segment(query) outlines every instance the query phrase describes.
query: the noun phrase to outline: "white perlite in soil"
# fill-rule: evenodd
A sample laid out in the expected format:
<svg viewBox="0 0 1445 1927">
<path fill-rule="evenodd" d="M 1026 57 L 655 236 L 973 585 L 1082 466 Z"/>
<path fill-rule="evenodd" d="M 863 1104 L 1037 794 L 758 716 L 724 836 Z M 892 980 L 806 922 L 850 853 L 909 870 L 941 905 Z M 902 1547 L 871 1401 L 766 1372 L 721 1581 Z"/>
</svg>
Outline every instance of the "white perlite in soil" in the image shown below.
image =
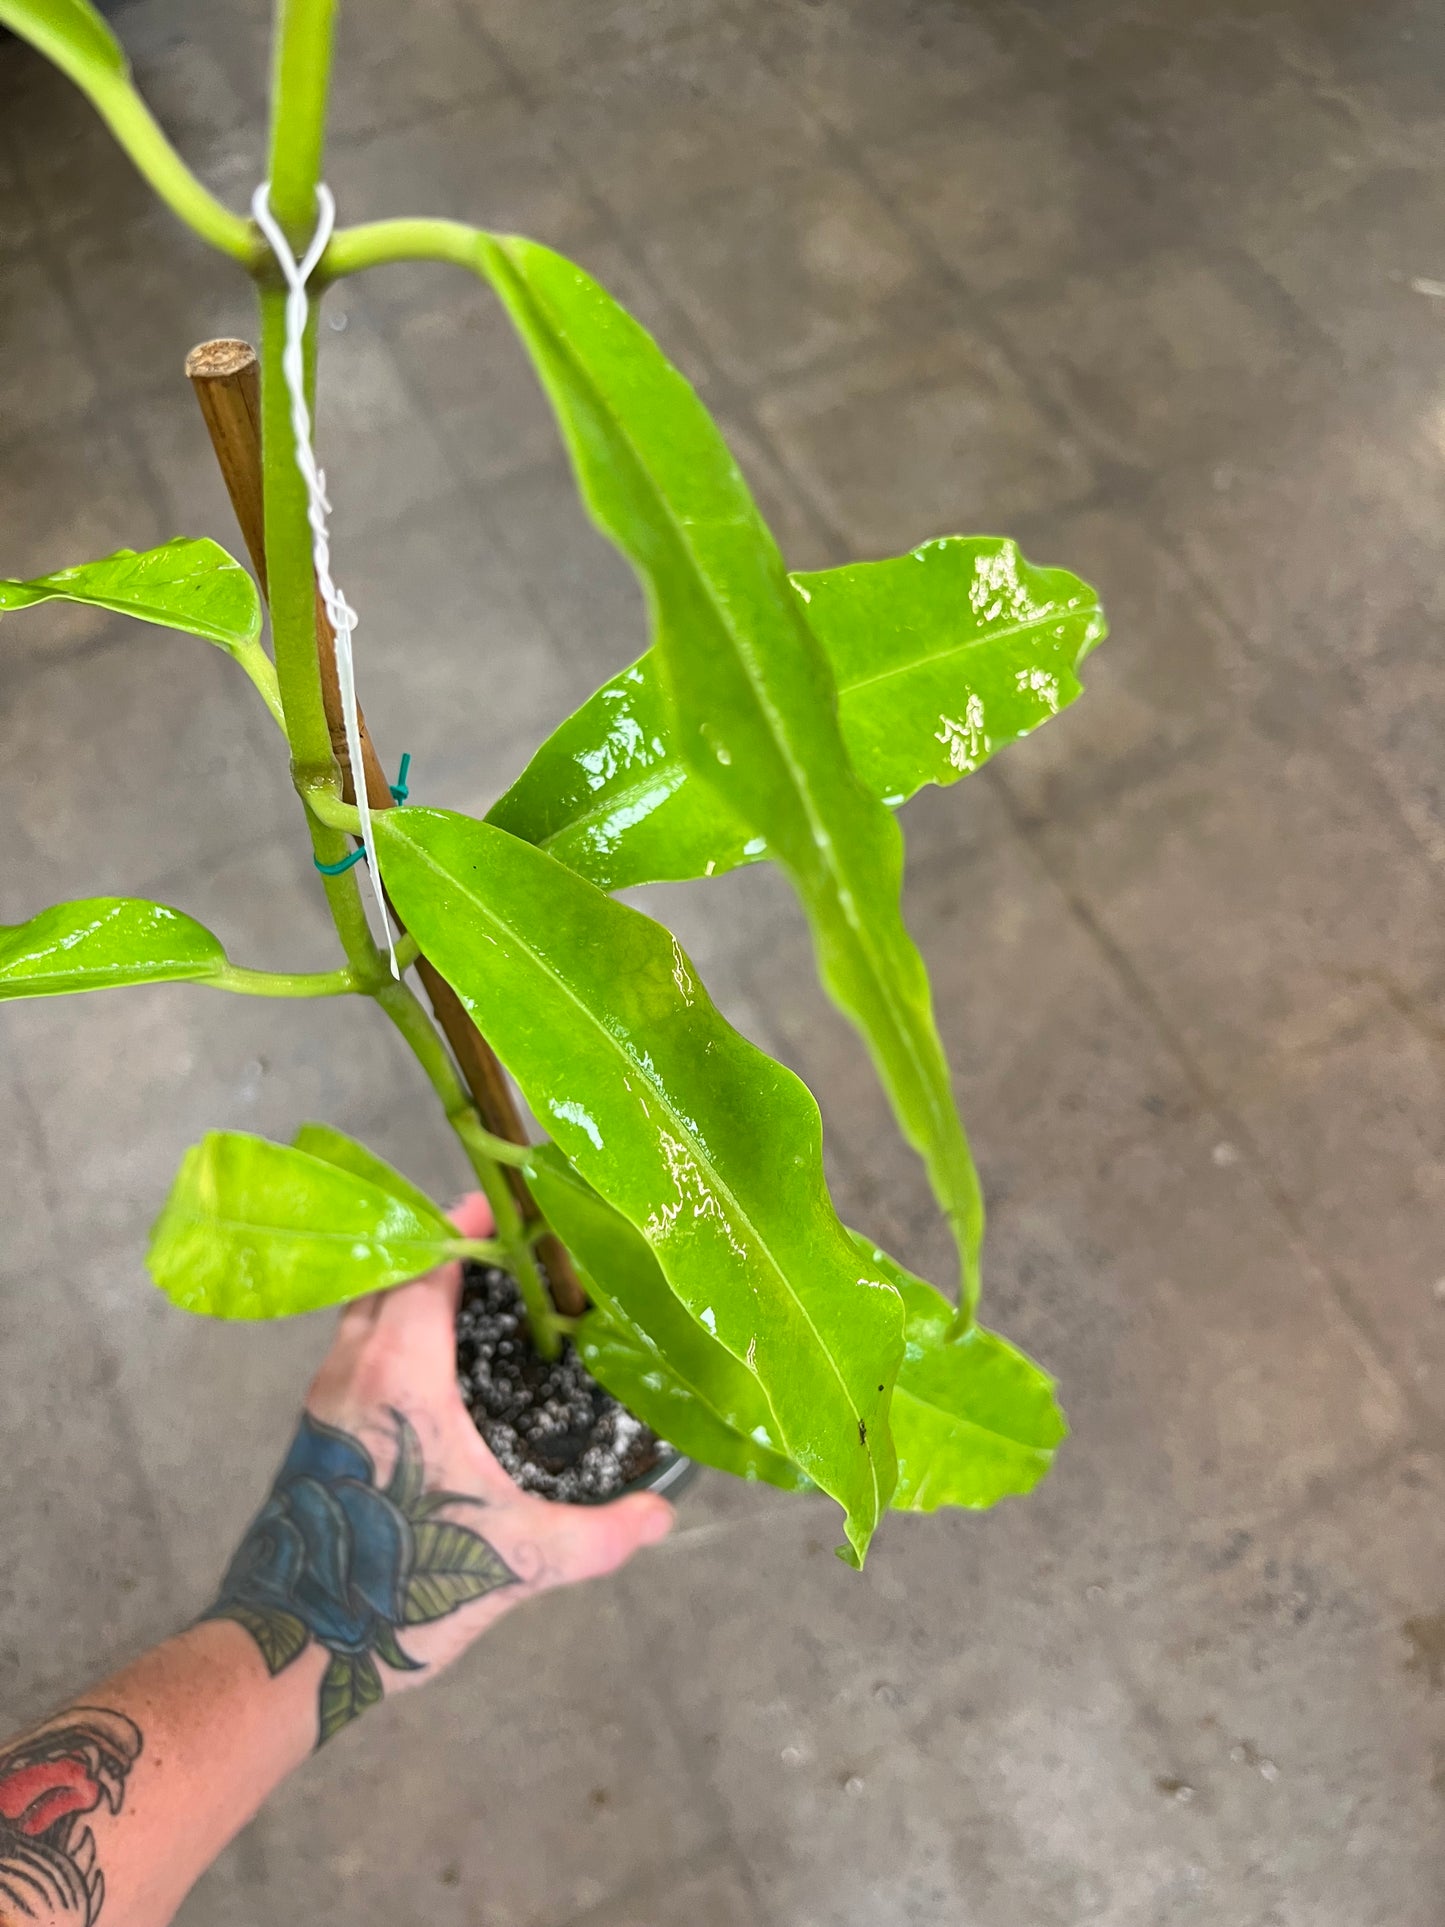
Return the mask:
<svg viewBox="0 0 1445 1927">
<path fill-rule="evenodd" d="M 613 1497 L 673 1452 L 589 1375 L 569 1338 L 556 1361 L 542 1361 L 526 1336 L 524 1310 L 513 1279 L 495 1266 L 470 1263 L 464 1267 L 463 1295 L 457 1323 L 457 1370 L 462 1396 L 483 1439 L 521 1489 L 559 1501 L 594 1503 Z"/>
</svg>

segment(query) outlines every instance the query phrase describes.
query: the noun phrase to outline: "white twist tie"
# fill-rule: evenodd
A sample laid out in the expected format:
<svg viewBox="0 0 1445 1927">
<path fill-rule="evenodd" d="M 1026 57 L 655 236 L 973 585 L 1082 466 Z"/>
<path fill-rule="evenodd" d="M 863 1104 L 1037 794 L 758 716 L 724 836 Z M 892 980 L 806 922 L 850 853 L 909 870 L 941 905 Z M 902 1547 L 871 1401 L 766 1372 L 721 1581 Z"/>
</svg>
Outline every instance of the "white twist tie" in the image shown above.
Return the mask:
<svg viewBox="0 0 1445 1927">
<path fill-rule="evenodd" d="M 282 368 L 290 400 L 295 459 L 307 489 L 315 575 L 334 634 L 337 672 L 347 747 L 366 863 L 384 926 L 392 975 L 400 978 L 389 919 L 380 892 L 380 876 L 361 747 L 352 640 L 358 617 L 331 576 L 328 520 L 330 505 L 325 492 L 325 475 L 317 464 L 305 388 L 304 339 L 309 313 L 308 282 L 329 241 L 335 222 L 335 199 L 324 183 L 316 187 L 318 215 L 315 231 L 299 263 L 270 209 L 267 183 L 260 184 L 253 195 L 252 214 L 273 251 L 288 287 Z"/>
</svg>

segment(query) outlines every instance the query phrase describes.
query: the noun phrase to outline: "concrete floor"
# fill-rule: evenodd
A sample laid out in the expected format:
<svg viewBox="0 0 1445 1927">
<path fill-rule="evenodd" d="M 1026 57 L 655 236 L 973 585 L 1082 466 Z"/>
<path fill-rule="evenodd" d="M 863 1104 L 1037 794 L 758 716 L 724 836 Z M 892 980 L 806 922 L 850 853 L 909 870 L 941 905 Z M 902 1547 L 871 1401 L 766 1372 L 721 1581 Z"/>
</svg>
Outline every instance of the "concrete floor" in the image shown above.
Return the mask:
<svg viewBox="0 0 1445 1927">
<path fill-rule="evenodd" d="M 1079 708 L 960 790 L 914 804 L 909 898 L 991 1196 L 988 1312 L 1059 1372 L 1075 1433 L 1042 1493 L 990 1516 L 893 1522 L 860 1580 L 835 1562 L 832 1509 L 706 1479 L 671 1543 L 615 1580 L 514 1615 L 438 1692 L 390 1705 L 312 1764 L 201 1884 L 186 1927 L 272 1922 L 503 1927 L 1154 1927 L 1438 1927 L 1445 1914 L 1445 1390 L 1442 532 L 1445 528 L 1445 29 L 1428 0 L 1100 0 L 346 0 L 330 175 L 344 214 L 460 213 L 570 249 L 648 320 L 715 407 L 797 565 L 893 551 L 940 532 L 1002 529 L 1101 583 L 1116 626 Z M 462 1177 L 409 1066 L 366 1012 L 275 1008 L 177 989 L 5 1008 L 0 1072 L 6 1552 L 0 1577 L 0 1700 L 17 1719 L 195 1612 L 262 1492 L 326 1322 L 226 1330 L 172 1312 L 142 1273 L 144 1232 L 184 1147 L 211 1124 L 284 1134 L 309 1115 L 349 1127 L 446 1195 Z M 481 809 L 545 730 L 643 640 L 629 577 L 582 522 L 531 379 L 483 295 L 448 273 L 391 271 L 329 297 L 322 425 L 373 728 L 425 800 Z M 184 532 L 234 537 L 180 364 L 193 339 L 251 329 L 246 286 L 156 213 L 83 104 L 19 47 L 0 46 L 0 568 L 18 575 Z M 0 921 L 71 894 L 156 894 L 201 915 L 245 962 L 319 968 L 330 954 L 298 816 L 268 724 L 227 662 L 198 643 L 54 607 L 6 626 L 0 666 Z M 774 877 L 656 893 L 730 1011 L 819 1090 L 843 1209 L 921 1267 L 945 1262 L 925 1194 L 848 1035 L 811 989 L 797 917 Z M 211 183 L 240 205 L 259 173 L 264 50 L 258 7 L 138 0 L 115 14 L 158 113 Z"/>
</svg>

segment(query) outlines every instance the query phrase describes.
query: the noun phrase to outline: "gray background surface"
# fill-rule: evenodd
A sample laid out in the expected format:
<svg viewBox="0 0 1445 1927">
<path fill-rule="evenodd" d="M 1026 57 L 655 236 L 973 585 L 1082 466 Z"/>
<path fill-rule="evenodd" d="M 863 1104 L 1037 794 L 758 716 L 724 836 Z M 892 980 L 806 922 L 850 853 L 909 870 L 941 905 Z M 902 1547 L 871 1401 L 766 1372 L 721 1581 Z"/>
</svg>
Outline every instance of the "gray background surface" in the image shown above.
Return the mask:
<svg viewBox="0 0 1445 1927">
<path fill-rule="evenodd" d="M 345 0 L 330 175 L 345 217 L 447 212 L 530 233 L 572 252 L 642 314 L 714 405 L 796 566 L 888 553 L 942 531 L 1003 530 L 1101 583 L 1115 626 L 1078 708 L 961 788 L 912 805 L 909 898 L 991 1198 L 987 1313 L 1059 1372 L 1075 1434 L 1043 1492 L 990 1516 L 894 1521 L 860 1580 L 835 1562 L 832 1509 L 707 1479 L 668 1546 L 615 1579 L 511 1617 L 438 1691 L 386 1707 L 308 1766 L 193 1895 L 186 1924 L 431 1922 L 440 1927 L 1145 1927 L 1439 1927 L 1445 1876 L 1445 1266 L 1441 531 L 1445 526 L 1445 26 L 1433 4 L 845 0 Z M 5 1422 L 0 1701 L 18 1719 L 193 1614 L 262 1493 L 328 1321 L 226 1330 L 172 1312 L 141 1270 L 144 1232 L 184 1147 L 212 1124 L 283 1134 L 310 1115 L 350 1128 L 447 1195 L 462 1175 L 418 1081 L 378 1016 L 227 1000 L 180 988 L 6 1008 L 0 1028 L 0 1334 Z M 485 295 L 448 271 L 386 271 L 328 298 L 321 429 L 374 731 L 426 800 L 483 808 L 550 724 L 642 646 L 641 609 L 627 573 L 583 523 L 532 380 Z M 21 48 L 0 49 L 0 567 L 18 576 L 185 531 L 235 539 L 180 363 L 194 339 L 252 329 L 247 285 L 155 210 L 84 104 Z M 59 607 L 6 626 L 0 658 L 0 922 L 72 893 L 151 893 L 200 915 L 246 963 L 324 968 L 332 952 L 271 725 L 218 651 Z M 844 1213 L 938 1276 L 947 1259 L 926 1198 L 850 1036 L 813 991 L 799 919 L 774 877 L 655 893 L 732 1016 L 815 1084 Z M 139 0 L 116 13 L 143 87 L 190 160 L 238 206 L 261 172 L 262 7 Z"/>
</svg>

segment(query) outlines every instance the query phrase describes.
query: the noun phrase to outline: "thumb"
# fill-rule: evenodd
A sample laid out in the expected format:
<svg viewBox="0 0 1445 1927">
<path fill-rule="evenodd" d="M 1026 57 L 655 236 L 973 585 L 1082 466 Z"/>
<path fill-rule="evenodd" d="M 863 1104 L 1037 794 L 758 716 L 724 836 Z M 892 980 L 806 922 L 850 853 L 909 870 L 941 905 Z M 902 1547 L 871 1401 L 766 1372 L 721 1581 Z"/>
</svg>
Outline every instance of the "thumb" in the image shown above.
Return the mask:
<svg viewBox="0 0 1445 1927">
<path fill-rule="evenodd" d="M 569 1583 L 610 1573 L 626 1563 L 640 1548 L 660 1542 L 672 1529 L 676 1518 L 672 1506 L 656 1495 L 641 1493 L 600 1506 L 548 1506 L 554 1516 L 551 1583 Z"/>
</svg>

